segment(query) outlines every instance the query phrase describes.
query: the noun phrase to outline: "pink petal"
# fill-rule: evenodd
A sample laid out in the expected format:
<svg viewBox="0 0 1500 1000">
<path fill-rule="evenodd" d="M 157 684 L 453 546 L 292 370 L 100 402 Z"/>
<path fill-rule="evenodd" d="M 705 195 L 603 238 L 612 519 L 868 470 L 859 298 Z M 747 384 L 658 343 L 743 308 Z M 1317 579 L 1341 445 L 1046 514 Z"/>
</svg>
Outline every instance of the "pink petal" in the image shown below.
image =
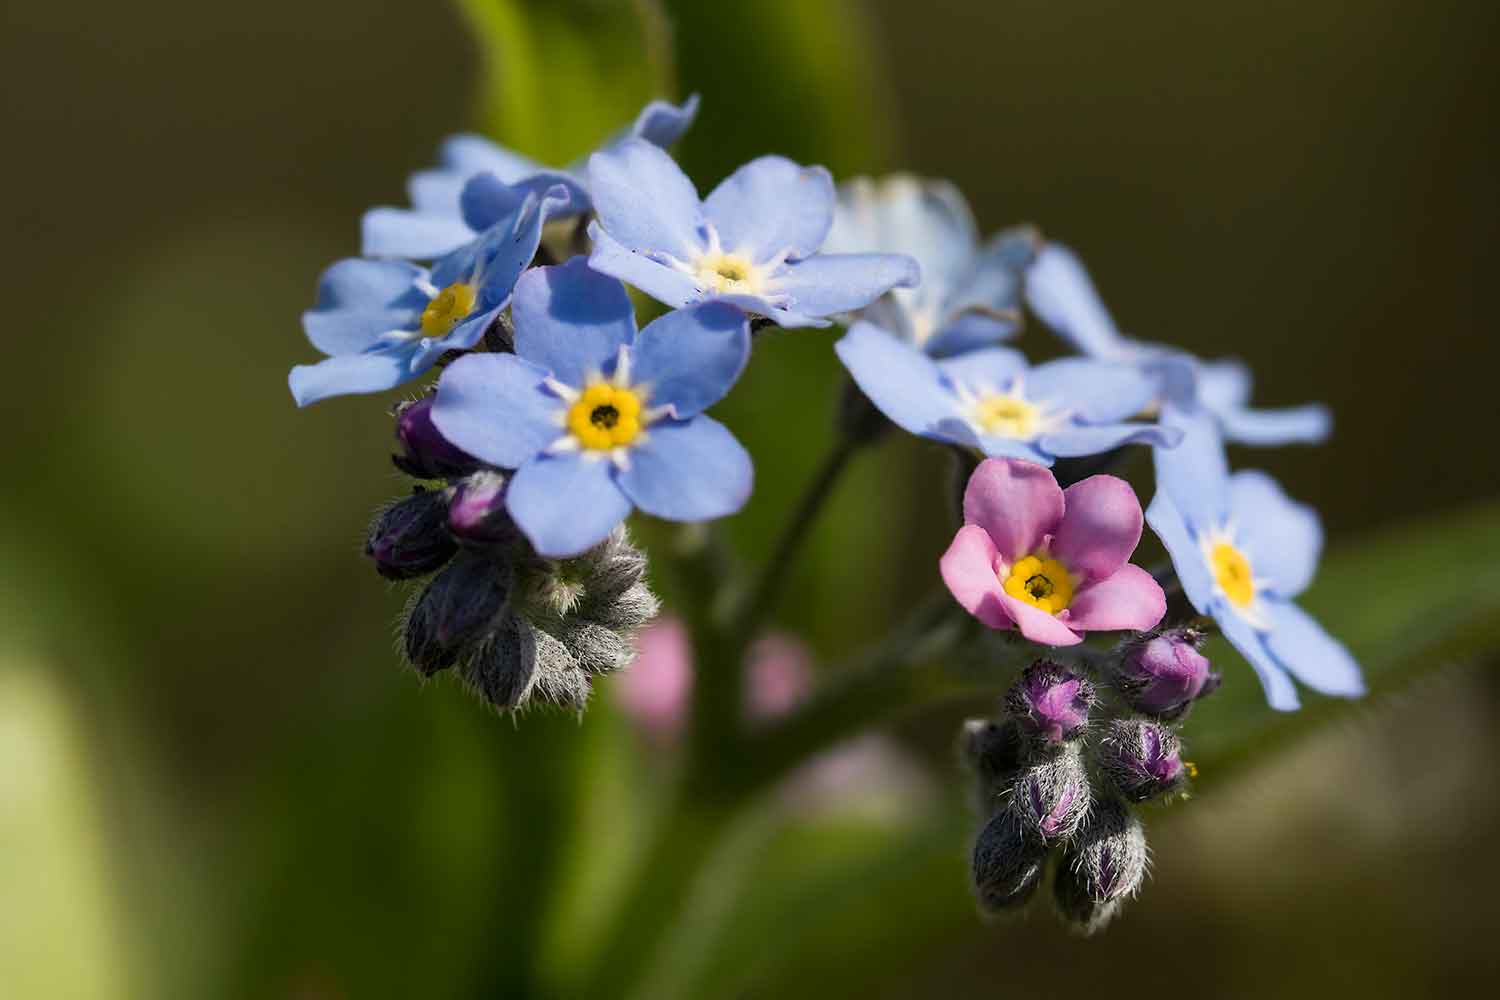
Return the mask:
<svg viewBox="0 0 1500 1000">
<path fill-rule="evenodd" d="M 1030 604 L 1002 592 L 1003 606 L 1026 638 L 1038 643 L 1053 646 L 1067 646 L 1080 643 L 1083 639 L 1060 619 Z"/>
<path fill-rule="evenodd" d="M 1064 496 L 1050 470 L 1034 463 L 1011 459 L 987 459 L 979 465 L 967 484 L 963 505 L 965 522 L 985 530 L 1007 563 L 1012 563 L 1040 548 L 1045 536 L 1056 531 L 1064 515 Z"/>
<path fill-rule="evenodd" d="M 620 674 L 611 686 L 622 710 L 653 738 L 668 741 L 677 735 L 686 719 L 688 699 L 693 685 L 693 656 L 687 631 L 682 622 L 674 618 L 664 618 L 642 630 L 638 638 L 638 655 L 634 663 Z"/>
<path fill-rule="evenodd" d="M 1145 630 L 1155 627 L 1165 615 L 1166 599 L 1162 588 L 1148 572 L 1132 564 L 1126 564 L 1110 577 L 1087 585 L 1077 591 L 1067 611 L 1069 627 L 1081 630 Z"/>
<path fill-rule="evenodd" d="M 940 559 L 940 572 L 944 581 L 960 604 L 986 626 L 997 629 L 1009 628 L 1013 621 L 1005 612 L 1002 601 L 1005 596 L 995 571 L 998 553 L 992 540 L 984 529 L 975 525 L 966 525 L 958 531 L 948 549 Z"/>
<path fill-rule="evenodd" d="M 756 641 L 747 652 L 745 711 L 750 720 L 770 720 L 786 714 L 805 698 L 811 688 L 812 678 L 812 655 L 807 646 L 794 637 L 783 633 L 772 633 Z"/>
<path fill-rule="evenodd" d="M 1073 572 L 1089 580 L 1102 581 L 1127 564 L 1142 535 L 1143 513 L 1138 499 L 1128 483 L 1113 476 L 1095 475 L 1069 487 L 1064 493 L 1066 509 L 1051 545 L 1052 552 Z"/>
</svg>

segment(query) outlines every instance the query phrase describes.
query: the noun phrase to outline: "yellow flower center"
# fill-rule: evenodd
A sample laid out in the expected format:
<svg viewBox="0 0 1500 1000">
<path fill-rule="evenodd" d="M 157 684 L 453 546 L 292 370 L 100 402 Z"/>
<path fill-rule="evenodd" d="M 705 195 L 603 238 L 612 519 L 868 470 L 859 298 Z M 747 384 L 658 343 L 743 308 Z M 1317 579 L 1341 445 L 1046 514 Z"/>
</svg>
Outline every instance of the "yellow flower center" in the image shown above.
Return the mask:
<svg viewBox="0 0 1500 1000">
<path fill-rule="evenodd" d="M 1049 614 L 1054 614 L 1067 608 L 1074 594 L 1075 584 L 1068 570 L 1058 560 L 1033 553 L 1017 561 L 1011 568 L 1010 574 L 1003 582 L 1003 589 L 1009 595 L 1034 606 Z"/>
<path fill-rule="evenodd" d="M 974 404 L 974 419 L 988 434 L 1018 439 L 1032 439 L 1040 431 L 1041 415 L 1037 406 L 1019 397 L 998 393 L 983 397 Z"/>
<path fill-rule="evenodd" d="M 420 326 L 423 337 L 434 339 L 445 336 L 472 312 L 477 298 L 477 286 L 455 281 L 433 297 L 421 315 Z"/>
<path fill-rule="evenodd" d="M 752 293 L 758 291 L 761 283 L 755 265 L 743 256 L 711 250 L 697 261 L 697 278 L 705 286 L 721 293 Z"/>
<path fill-rule="evenodd" d="M 1233 605 L 1243 609 L 1252 604 L 1254 599 L 1254 589 L 1253 578 L 1249 561 L 1241 551 L 1228 542 L 1221 541 L 1214 544 L 1209 554 L 1210 565 L 1217 584 Z"/>
<path fill-rule="evenodd" d="M 567 427 L 583 448 L 603 451 L 630 444 L 641 432 L 640 414 L 642 406 L 640 398 L 633 390 L 615 386 L 600 381 L 587 387 L 567 412 Z"/>
</svg>

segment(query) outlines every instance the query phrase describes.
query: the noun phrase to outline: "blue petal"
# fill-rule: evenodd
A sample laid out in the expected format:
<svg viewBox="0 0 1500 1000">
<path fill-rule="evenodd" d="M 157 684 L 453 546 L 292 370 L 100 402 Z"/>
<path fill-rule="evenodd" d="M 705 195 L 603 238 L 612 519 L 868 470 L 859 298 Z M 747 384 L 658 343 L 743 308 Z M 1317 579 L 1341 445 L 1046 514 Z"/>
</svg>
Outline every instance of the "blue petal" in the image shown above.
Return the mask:
<svg viewBox="0 0 1500 1000">
<path fill-rule="evenodd" d="M 951 183 L 898 174 L 876 181 L 860 177 L 840 185 L 833 225 L 821 249 L 828 253 L 906 253 L 917 260 L 923 275 L 923 299 L 943 298 L 972 272 L 976 245 L 975 227 L 968 204 Z"/>
<path fill-rule="evenodd" d="M 703 300 L 703 292 L 688 274 L 624 247 L 601 228 L 597 221 L 589 226 L 589 234 L 594 244 L 589 260 L 589 266 L 595 270 L 619 279 L 670 306 L 680 308 Z"/>
<path fill-rule="evenodd" d="M 641 139 L 628 139 L 614 148 L 594 154 L 588 162 L 589 185 L 601 228 L 626 249 L 649 253 L 666 253 L 686 262 L 697 258 L 704 249 L 701 208 L 693 185 L 670 156 L 654 145 Z"/>
<path fill-rule="evenodd" d="M 753 468 L 749 454 L 723 425 L 701 414 L 686 421 L 663 421 L 650 425 L 644 441 L 629 450 L 630 465 L 618 473 L 618 484 L 639 509 L 656 516 L 677 521 L 700 521 L 724 516 L 738 511 L 748 499 L 753 485 Z"/>
<path fill-rule="evenodd" d="M 590 377 L 605 372 L 618 355 L 619 347 L 631 343 L 635 334 L 634 311 L 624 286 L 617 280 L 591 269 L 581 255 L 562 265 L 529 269 L 517 282 L 512 307 L 516 354 L 548 371 L 567 385 L 582 386 Z"/>
<path fill-rule="evenodd" d="M 1012 337 L 1018 332 L 1021 326 L 1020 313 L 987 312 L 972 310 L 956 315 L 922 346 L 930 356 L 941 358 L 950 357 L 981 348 Z"/>
<path fill-rule="evenodd" d="M 564 402 L 541 387 L 547 372 L 511 354 L 470 354 L 449 365 L 440 380 L 432 412 L 433 422 L 448 441 L 474 456 L 501 468 L 517 468 L 563 435 Z"/>
<path fill-rule="evenodd" d="M 1195 534 L 1224 527 L 1229 511 L 1229 481 L 1227 461 L 1216 424 L 1207 413 L 1188 411 L 1170 403 L 1162 408 L 1161 425 L 1182 430 L 1183 438 L 1175 447 L 1154 451 L 1157 490 L 1168 497 Z"/>
<path fill-rule="evenodd" d="M 728 294 L 704 293 L 704 297 L 720 303 L 730 304 L 748 314 L 766 317 L 782 328 L 787 329 L 811 327 L 820 328 L 832 325 L 832 321 L 826 318 L 808 315 L 800 311 L 786 307 L 782 299 L 774 295 L 768 297 L 749 294 Z"/>
<path fill-rule="evenodd" d="M 1266 601 L 1270 617 L 1270 629 L 1264 636 L 1264 641 L 1276 658 L 1305 685 L 1321 693 L 1344 697 L 1358 697 L 1366 692 L 1359 665 L 1345 647 L 1325 631 L 1311 616 L 1289 601 Z"/>
<path fill-rule="evenodd" d="M 460 204 L 461 194 L 469 175 L 449 169 L 430 169 L 417 172 L 409 177 L 407 184 L 408 196 L 414 210 L 420 214 L 436 215 L 461 220 L 462 214 Z"/>
<path fill-rule="evenodd" d="M 434 263 L 431 280 L 439 289 L 455 282 L 481 282 L 478 308 L 487 309 L 506 303 L 521 272 L 532 262 L 539 246 L 543 227 L 569 200 L 566 188 L 554 185 L 543 195 L 528 194 L 523 202 L 508 215 L 466 245 Z"/>
<path fill-rule="evenodd" d="M 427 303 L 426 297 L 414 284 L 427 272 L 406 262 L 345 259 L 329 267 L 320 278 L 315 306 L 303 314 L 304 331 L 315 347 L 327 354 L 334 355 L 359 353 L 373 347 L 383 334 L 393 330 L 414 328 L 413 323 Z"/>
<path fill-rule="evenodd" d="M 1215 617 L 1225 637 L 1250 663 L 1261 681 L 1270 707 L 1280 711 L 1293 711 L 1300 707 L 1300 702 L 1294 684 L 1279 659 L 1267 647 L 1265 637 L 1231 609 L 1217 602 Z"/>
<path fill-rule="evenodd" d="M 377 392 L 389 389 L 419 374 L 410 369 L 410 351 L 383 351 L 331 357 L 314 365 L 293 367 L 289 376 L 289 388 L 299 408 L 332 396 Z"/>
<path fill-rule="evenodd" d="M 672 405 L 678 418 L 688 418 L 723 398 L 741 374 L 749 357 L 750 338 L 748 318 L 737 308 L 722 303 L 711 303 L 672 312 L 647 325 L 638 335 L 632 353 L 631 383 L 651 385 L 650 406 Z"/>
<path fill-rule="evenodd" d="M 957 417 L 957 402 L 945 385 L 937 365 L 917 349 L 869 323 L 858 322 L 835 345 L 835 350 L 845 367 L 863 392 L 892 421 L 914 434 L 947 438 L 950 434 L 938 432 L 939 424 Z"/>
<path fill-rule="evenodd" d="M 1209 614 L 1214 594 L 1214 582 L 1203 554 L 1182 516 L 1165 493 L 1158 491 L 1146 511 L 1145 518 L 1166 549 L 1185 595 L 1194 608 L 1203 614 Z"/>
<path fill-rule="evenodd" d="M 937 367 L 951 383 L 965 386 L 975 390 L 1005 391 L 1028 373 L 1027 360 L 1019 351 L 1010 348 L 990 347 L 937 361 Z"/>
<path fill-rule="evenodd" d="M 631 503 L 616 483 L 610 461 L 599 453 L 572 453 L 538 457 L 519 468 L 507 487 L 506 509 L 539 554 L 551 558 L 566 558 L 579 555 L 603 541 L 631 512 Z"/>
<path fill-rule="evenodd" d="M 482 232 L 509 216 L 519 208 L 525 199 L 527 189 L 502 182 L 494 173 L 482 172 L 469 178 L 463 187 L 460 196 L 460 208 L 465 224 L 477 232 Z"/>
<path fill-rule="evenodd" d="M 513 183 L 545 171 L 545 167 L 535 161 L 496 144 L 487 138 L 472 134 L 457 134 L 446 139 L 440 147 L 440 159 L 444 166 L 463 175 L 465 180 L 475 174 L 486 171 L 493 173 L 504 183 Z"/>
<path fill-rule="evenodd" d="M 971 269 L 953 286 L 945 307 L 950 312 L 979 308 L 991 310 L 1019 311 L 1026 271 L 1035 259 L 1039 245 L 1039 236 L 1033 227 L 1022 226 L 1005 230 L 992 237 L 973 259 Z"/>
<path fill-rule="evenodd" d="M 1198 361 L 1195 368 L 1197 394 L 1200 402 L 1209 409 L 1216 411 L 1240 408 L 1248 404 L 1251 392 L 1252 378 L 1248 366 L 1236 359 L 1221 359 L 1216 361 Z"/>
<path fill-rule="evenodd" d="M 1071 425 L 1043 434 L 1038 443 L 1043 450 L 1059 457 L 1075 457 L 1098 454 L 1131 444 L 1142 444 L 1164 449 L 1174 448 L 1183 438 L 1180 430 L 1153 424 L 1129 423 L 1094 425 Z"/>
<path fill-rule="evenodd" d="M 787 310 L 810 317 L 824 317 L 865 307 L 894 287 L 915 287 L 922 277 L 915 259 L 900 254 L 819 254 L 789 266 L 775 276 L 773 288 L 775 294 L 788 296 Z"/>
<path fill-rule="evenodd" d="M 1317 444 L 1325 441 L 1331 431 L 1332 419 L 1327 408 L 1316 403 L 1304 406 L 1280 409 L 1255 409 L 1245 408 L 1221 410 L 1217 412 L 1224 435 L 1229 440 L 1254 446 L 1273 446 L 1298 443 Z"/>
<path fill-rule="evenodd" d="M 1025 394 L 1028 399 L 1055 403 L 1071 411 L 1087 423 L 1095 424 L 1119 422 L 1140 414 L 1157 398 L 1157 382 L 1134 366 L 1079 358 L 1066 358 L 1037 365 L 1026 377 Z"/>
<path fill-rule="evenodd" d="M 1285 598 L 1296 597 L 1312 582 L 1324 540 L 1320 520 L 1315 510 L 1288 498 L 1274 479 L 1262 472 L 1247 470 L 1234 474 L 1230 480 L 1229 508 L 1236 543 L 1243 546 L 1255 577 L 1267 581 L 1273 593 Z"/>
<path fill-rule="evenodd" d="M 366 212 L 361 223 L 361 252 L 364 256 L 431 260 L 453 251 L 473 238 L 474 233 L 459 216 L 385 207 L 377 207 Z"/>
<path fill-rule="evenodd" d="M 693 93 L 680 106 L 656 99 L 647 104 L 636 118 L 631 130 L 633 135 L 665 149 L 671 147 L 692 124 L 695 119 L 700 103 L 699 95 Z"/>
<path fill-rule="evenodd" d="M 831 176 L 824 167 L 803 167 L 781 156 L 762 156 L 742 166 L 717 186 L 703 203 L 703 214 L 717 232 L 724 252 L 746 256 L 756 263 L 763 263 L 779 255 L 794 261 L 812 256 L 821 247 L 832 224 L 835 193 Z"/>
<path fill-rule="evenodd" d="M 1081 261 L 1069 248 L 1057 243 L 1047 243 L 1039 252 L 1028 274 L 1026 292 L 1028 303 L 1042 321 L 1076 349 L 1085 354 L 1098 357 L 1115 357 L 1124 350 L 1123 339 L 1098 294 Z"/>
<path fill-rule="evenodd" d="M 477 344 L 502 310 L 499 306 L 486 311 L 473 313 L 454 327 L 446 336 L 434 339 L 423 339 L 412 361 L 412 370 L 416 372 L 424 370 L 432 365 L 448 351 L 470 350 Z"/>
<path fill-rule="evenodd" d="M 1054 464 L 1056 458 L 1033 442 L 1010 437 L 976 432 L 971 425 L 951 417 L 939 425 L 942 438 L 964 446 L 975 447 L 987 457 L 1018 459 L 1049 467 Z"/>
</svg>

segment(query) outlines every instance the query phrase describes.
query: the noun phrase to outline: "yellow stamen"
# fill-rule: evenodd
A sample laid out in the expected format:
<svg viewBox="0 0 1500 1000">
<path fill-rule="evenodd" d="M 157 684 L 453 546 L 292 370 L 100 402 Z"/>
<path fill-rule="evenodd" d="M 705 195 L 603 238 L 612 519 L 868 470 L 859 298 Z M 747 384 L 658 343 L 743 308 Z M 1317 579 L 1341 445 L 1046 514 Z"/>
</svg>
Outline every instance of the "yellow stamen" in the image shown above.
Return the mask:
<svg viewBox="0 0 1500 1000">
<path fill-rule="evenodd" d="M 974 406 L 974 419 L 988 434 L 1010 438 L 1028 440 L 1035 437 L 1040 430 L 1041 414 L 1035 405 L 1017 396 L 998 393 L 981 398 Z"/>
<path fill-rule="evenodd" d="M 757 269 L 751 261 L 743 256 L 715 251 L 711 251 L 697 260 L 696 276 L 704 286 L 720 293 L 731 294 L 741 293 L 750 294 L 758 292 L 762 283 Z"/>
<path fill-rule="evenodd" d="M 1251 568 L 1248 560 L 1242 552 L 1229 542 L 1221 541 L 1213 545 L 1209 555 L 1210 565 L 1217 584 L 1232 604 L 1242 609 L 1252 605 L 1254 598 L 1254 586 Z"/>
<path fill-rule="evenodd" d="M 1038 608 L 1049 614 L 1055 614 L 1067 608 L 1074 594 L 1075 584 L 1070 572 L 1057 560 L 1041 554 L 1031 554 L 1017 561 L 1011 568 L 1009 576 L 1003 581 L 1003 588 L 1007 594 Z"/>
<path fill-rule="evenodd" d="M 1183 761 L 1183 764 L 1188 774 L 1189 778 L 1196 779 L 1198 776 L 1199 770 L 1196 764 L 1190 761 Z"/>
<path fill-rule="evenodd" d="M 420 326 L 423 337 L 434 339 L 445 336 L 472 312 L 477 298 L 477 286 L 455 281 L 433 297 L 421 315 Z"/>
<path fill-rule="evenodd" d="M 635 440 L 641 432 L 641 400 L 635 391 L 601 382 L 597 382 L 587 387 L 567 412 L 567 427 L 583 448 L 603 451 L 627 445 Z"/>
</svg>

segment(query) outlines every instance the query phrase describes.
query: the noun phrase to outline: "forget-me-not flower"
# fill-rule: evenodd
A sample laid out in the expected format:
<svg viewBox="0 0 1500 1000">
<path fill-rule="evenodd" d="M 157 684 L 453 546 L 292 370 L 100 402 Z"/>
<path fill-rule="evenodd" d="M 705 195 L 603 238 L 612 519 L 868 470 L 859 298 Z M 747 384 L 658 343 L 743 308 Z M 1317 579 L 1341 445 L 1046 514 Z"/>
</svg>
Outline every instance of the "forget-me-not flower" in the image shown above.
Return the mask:
<svg viewBox="0 0 1500 1000">
<path fill-rule="evenodd" d="M 819 254 L 832 224 L 835 193 L 831 176 L 822 167 L 802 167 L 782 157 L 763 156 L 739 168 L 701 202 L 692 183 L 667 153 L 647 142 L 634 138 L 589 158 L 589 179 L 598 219 L 588 230 L 595 243 L 589 266 L 629 283 L 672 307 L 683 307 L 711 300 L 733 303 L 748 312 L 768 317 L 783 327 L 828 326 L 828 317 L 862 308 L 893 287 L 914 287 L 921 276 L 916 262 L 905 254 Z"/>
<path fill-rule="evenodd" d="M 559 218 L 586 213 L 591 207 L 582 161 L 565 168 L 551 168 L 475 134 L 458 134 L 443 141 L 439 153 L 440 166 L 413 174 L 407 185 L 412 208 L 378 207 L 367 212 L 362 223 L 364 256 L 431 260 L 462 246 L 493 221 L 485 215 L 486 205 L 464 198 L 465 185 L 476 176 L 489 174 L 497 184 L 539 194 L 560 185 L 568 195 L 553 216 Z M 646 105 L 630 128 L 610 139 L 610 145 L 635 136 L 665 148 L 673 144 L 689 128 L 696 115 L 699 100 L 695 94 L 680 106 L 658 100 Z"/>
<path fill-rule="evenodd" d="M 531 269 L 518 281 L 512 307 L 516 354 L 471 354 L 449 365 L 440 382 L 431 418 L 446 440 L 492 465 L 517 470 L 507 486 L 506 510 L 542 556 L 571 557 L 602 541 L 634 508 L 674 521 L 700 521 L 734 513 L 749 497 L 753 475 L 750 457 L 725 427 L 700 412 L 726 394 L 746 364 L 749 348 L 748 320 L 740 310 L 717 302 L 671 312 L 637 332 L 632 305 L 622 283 L 591 270 L 582 256 L 561 265 Z"/>
<path fill-rule="evenodd" d="M 1292 711 L 1299 703 L 1292 676 L 1317 692 L 1353 698 L 1365 692 L 1359 666 L 1346 649 L 1293 602 L 1312 580 L 1322 544 L 1322 526 L 1314 510 L 1289 500 L 1275 481 L 1260 471 L 1241 471 L 1230 476 L 1217 426 L 1208 413 L 1167 406 L 1162 418 L 1186 433 L 1178 449 L 1156 452 L 1157 493 L 1147 511 L 1147 521 L 1167 548 L 1186 597 L 1198 611 L 1217 620 L 1225 636 L 1255 668 L 1272 708 Z"/>
<path fill-rule="evenodd" d="M 936 356 L 952 355 L 1010 337 L 1020 328 L 1023 278 L 1040 244 L 1039 234 L 1027 225 L 1003 230 L 981 245 L 968 204 L 951 183 L 897 174 L 878 181 L 860 177 L 840 185 L 832 230 L 823 248 L 826 253 L 878 252 L 907 253 L 919 263 L 922 281 L 916 288 L 897 288 L 860 312 L 861 316 Z"/>
<path fill-rule="evenodd" d="M 1065 358 L 1030 367 L 1018 351 L 999 347 L 978 349 L 953 358 L 934 359 L 870 323 L 859 322 L 834 347 L 860 389 L 888 418 L 911 433 L 976 449 L 989 456 L 1018 458 L 1050 466 L 1056 458 L 1092 455 L 1134 442 L 1169 447 L 1179 440 L 1181 432 L 1152 423 L 1131 422 L 1156 396 L 1156 383 L 1135 367 L 1081 358 Z"/>
<path fill-rule="evenodd" d="M 505 217 L 469 243 L 439 260 L 430 271 L 405 261 L 348 259 L 335 263 L 321 277 L 315 307 L 302 315 L 305 333 L 314 346 L 330 357 L 318 363 L 293 367 L 288 384 L 299 407 L 335 395 L 383 391 L 425 373 L 446 351 L 472 348 L 509 301 L 517 280 L 537 252 L 543 225 L 567 195 L 557 187 L 542 195 L 527 193 Z"/>
<path fill-rule="evenodd" d="M 1048 243 L 1040 250 L 1028 273 L 1026 291 L 1028 303 L 1043 322 L 1081 353 L 1099 359 L 1139 365 L 1161 380 L 1163 397 L 1185 407 L 1203 406 L 1216 418 L 1226 439 L 1250 445 L 1278 445 L 1292 443 L 1319 443 L 1327 437 L 1332 424 L 1327 408 L 1317 404 L 1277 409 L 1250 408 L 1251 376 L 1247 367 L 1235 360 L 1205 362 L 1177 348 L 1128 338 L 1119 331 L 1078 256 L 1062 244 Z"/>
</svg>

